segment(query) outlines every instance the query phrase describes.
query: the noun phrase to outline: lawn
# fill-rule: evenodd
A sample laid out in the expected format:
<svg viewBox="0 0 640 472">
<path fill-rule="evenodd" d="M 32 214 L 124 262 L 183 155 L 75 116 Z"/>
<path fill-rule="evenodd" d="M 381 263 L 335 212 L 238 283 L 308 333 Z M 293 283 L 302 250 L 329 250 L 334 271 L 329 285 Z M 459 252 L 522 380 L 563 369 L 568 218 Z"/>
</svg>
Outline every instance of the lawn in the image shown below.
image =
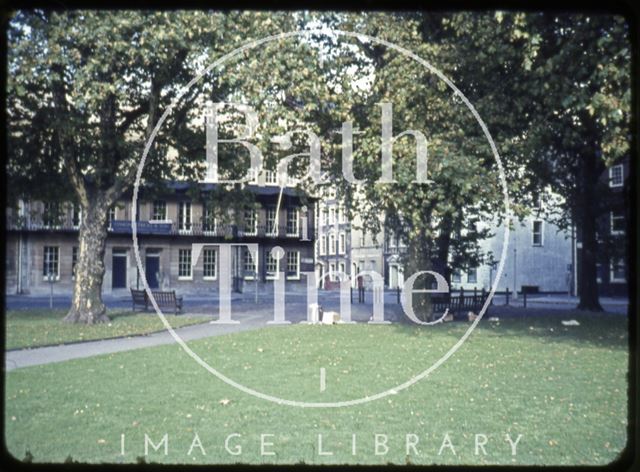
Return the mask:
<svg viewBox="0 0 640 472">
<path fill-rule="evenodd" d="M 111 318 L 110 323 L 87 326 L 70 325 L 61 321 L 67 312 L 62 310 L 33 309 L 29 310 L 10 310 L 5 313 L 6 325 L 6 349 L 11 349 L 52 345 L 74 342 L 144 334 L 162 330 L 164 326 L 156 314 L 146 313 L 118 312 L 108 313 Z M 181 316 L 166 315 L 168 320 L 173 328 L 204 322 L 202 317 Z"/>
<path fill-rule="evenodd" d="M 74 460 L 94 462 L 136 462 L 144 453 L 145 433 L 157 445 L 167 433 L 168 454 L 150 448 L 146 462 L 191 463 L 348 463 L 371 464 L 607 464 L 614 460 L 626 446 L 628 345 L 625 316 L 573 314 L 581 326 L 563 327 L 557 317 L 538 316 L 481 323 L 465 344 L 430 376 L 407 389 L 379 400 L 344 408 L 298 408 L 271 403 L 239 391 L 205 371 L 175 344 L 11 371 L 6 375 L 5 432 L 8 450 L 22 460 L 28 450 L 35 462 Z M 189 342 L 192 349 L 226 375 L 252 388 L 289 399 L 319 401 L 354 399 L 390 388 L 426 368 L 446 351 L 469 326 L 464 322 L 428 327 L 365 324 L 326 326 L 291 325 L 244 332 Z M 375 455 L 375 434 L 386 435 L 388 450 L 381 446 Z M 505 436 L 514 440 L 522 434 L 514 456 Z M 326 371 L 326 390 L 320 390 L 320 368 Z M 418 440 L 415 448 L 406 449 L 407 434 Z M 487 445 L 476 454 L 476 434 Z M 188 454 L 196 433 L 201 443 Z M 269 455 L 261 455 L 261 434 L 262 440 Z M 241 453 L 233 456 L 224 448 L 228 439 L 229 450 Z M 356 438 L 356 452 L 352 453 L 353 434 Z M 120 455 L 123 433 L 125 454 Z M 318 444 L 318 435 L 322 435 L 322 451 Z"/>
</svg>

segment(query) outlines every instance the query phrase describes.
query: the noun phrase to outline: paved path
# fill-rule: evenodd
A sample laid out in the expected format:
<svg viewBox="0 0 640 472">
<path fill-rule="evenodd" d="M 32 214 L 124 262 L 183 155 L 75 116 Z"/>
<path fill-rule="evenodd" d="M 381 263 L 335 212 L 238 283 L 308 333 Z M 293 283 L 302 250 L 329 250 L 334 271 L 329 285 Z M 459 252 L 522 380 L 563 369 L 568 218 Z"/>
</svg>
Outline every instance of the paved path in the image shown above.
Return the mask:
<svg viewBox="0 0 640 472">
<path fill-rule="evenodd" d="M 86 342 L 56 346 L 11 351 L 5 352 L 5 371 L 10 371 L 14 369 L 23 367 L 67 361 L 68 360 L 162 345 L 176 342 L 168 330 L 148 335 Z M 220 325 L 207 323 L 188 326 L 174 330 L 184 341 L 188 341 L 258 328 L 265 325 L 263 318 L 260 314 L 250 315 L 245 314 L 241 317 L 233 316 L 237 319 L 241 319 L 241 323 L 233 325 Z"/>
<path fill-rule="evenodd" d="M 175 341 L 169 332 L 164 331 L 149 335 L 30 349 L 5 352 L 5 370 L 9 371 L 17 368 L 50 363 L 61 362 L 68 360 L 174 343 Z M 179 328 L 175 330 L 183 340 L 188 341 L 265 327 L 273 317 L 273 298 L 265 294 L 261 295 L 257 305 L 252 294 L 245 294 L 233 299 L 232 307 L 232 318 L 241 322 L 231 325 L 222 325 L 206 323 Z M 549 310 L 573 310 L 578 302 L 575 298 L 563 297 L 532 297 L 528 301 L 528 308 L 544 308 L 545 312 Z M 210 296 L 191 296 L 185 308 L 188 313 L 205 315 L 217 318 L 218 308 L 218 301 Z M 287 293 L 286 312 L 286 319 L 294 323 L 300 322 L 306 318 L 306 295 L 299 293 Z M 42 305 L 48 306 L 48 298 L 8 296 L 7 301 L 7 309 L 31 308 Z M 366 304 L 351 304 L 353 320 L 363 322 L 369 320 L 372 310 L 370 293 Z M 401 310 L 398 304 L 394 293 L 385 293 L 385 319 L 394 320 Z M 601 303 L 607 312 L 622 314 L 627 313 L 627 301 L 619 299 L 601 299 Z M 324 292 L 319 300 L 325 310 L 339 311 L 339 292 Z M 130 307 L 128 298 L 106 297 L 105 301 L 109 308 Z M 511 316 L 509 307 L 502 307 L 504 301 L 496 298 L 496 307 L 501 316 Z M 67 297 L 60 297 L 61 308 L 68 308 L 70 301 Z M 512 307 L 521 306 L 522 300 L 512 301 Z M 518 315 L 526 315 L 528 310 L 518 310 Z M 540 310 L 531 310 L 530 314 Z"/>
<path fill-rule="evenodd" d="M 154 334 L 106 340 L 102 340 L 56 346 L 10 351 L 5 352 L 5 371 L 10 371 L 18 368 L 58 362 L 155 346 L 176 343 L 169 331 L 163 331 Z M 273 319 L 272 300 L 261 300 L 257 306 L 254 301 L 242 300 L 232 304 L 232 319 L 241 323 L 229 325 L 206 323 L 179 328 L 174 331 L 185 341 L 189 341 L 266 327 L 269 320 Z M 294 324 L 306 319 L 306 302 L 303 297 L 298 297 L 298 301 L 287 302 L 285 317 Z M 352 319 L 359 322 L 367 321 L 371 315 L 371 304 L 353 304 L 352 309 Z M 339 310 L 339 302 L 337 296 L 326 300 L 322 303 L 325 310 Z M 387 308 L 387 319 L 394 318 L 397 306 Z M 203 313 L 209 313 L 214 308 L 209 305 Z"/>
</svg>

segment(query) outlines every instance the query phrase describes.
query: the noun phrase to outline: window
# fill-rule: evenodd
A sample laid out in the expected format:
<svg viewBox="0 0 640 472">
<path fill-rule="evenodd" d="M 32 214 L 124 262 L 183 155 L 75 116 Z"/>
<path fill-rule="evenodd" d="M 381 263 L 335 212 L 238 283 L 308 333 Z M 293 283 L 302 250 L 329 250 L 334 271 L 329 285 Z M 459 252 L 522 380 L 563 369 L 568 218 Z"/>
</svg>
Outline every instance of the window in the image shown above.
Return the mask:
<svg viewBox="0 0 640 472">
<path fill-rule="evenodd" d="M 203 207 L 203 232 L 213 234 L 217 231 L 217 222 L 215 217 L 214 210 L 209 205 L 205 204 Z"/>
<path fill-rule="evenodd" d="M 59 279 L 59 247 L 55 246 L 44 246 L 43 255 L 43 275 L 46 279 L 49 274 L 52 274 L 55 280 Z"/>
<path fill-rule="evenodd" d="M 253 279 L 257 270 L 256 264 L 254 258 L 254 256 L 248 248 L 244 248 L 244 275 L 246 279 Z"/>
<path fill-rule="evenodd" d="M 151 209 L 151 221 L 165 221 L 167 218 L 167 203 L 163 200 L 155 200 Z"/>
<path fill-rule="evenodd" d="M 346 223 L 346 215 L 345 210 L 341 205 L 338 210 L 338 219 L 339 223 Z"/>
<path fill-rule="evenodd" d="M 624 213 L 619 211 L 610 211 L 610 231 L 612 235 L 624 234 L 625 230 L 625 222 Z"/>
<path fill-rule="evenodd" d="M 298 236 L 298 213 L 299 213 L 297 208 L 287 208 L 287 236 Z"/>
<path fill-rule="evenodd" d="M 360 247 L 364 247 L 365 246 L 366 238 L 366 234 L 364 229 L 363 229 L 360 235 Z"/>
<path fill-rule="evenodd" d="M 335 217 L 336 215 L 335 208 L 331 207 L 329 210 L 329 224 L 331 225 L 335 224 L 336 220 Z"/>
<path fill-rule="evenodd" d="M 336 281 L 337 277 L 336 276 L 336 264 L 334 263 L 330 263 L 329 276 L 330 281 Z"/>
<path fill-rule="evenodd" d="M 211 280 L 217 278 L 217 254 L 215 249 L 206 249 L 206 247 L 203 251 L 203 278 Z"/>
<path fill-rule="evenodd" d="M 257 218 L 255 209 L 248 209 L 244 211 L 245 235 L 253 235 L 253 236 L 257 235 Z"/>
<path fill-rule="evenodd" d="M 323 210 L 322 212 L 322 216 L 321 223 L 322 225 L 326 225 L 328 222 L 328 214 L 327 210 Z"/>
<path fill-rule="evenodd" d="M 532 246 L 543 246 L 543 221 L 537 220 L 532 222 Z"/>
<path fill-rule="evenodd" d="M 166 201 L 162 200 L 157 200 L 153 202 L 152 215 L 152 220 L 159 221 L 164 221 L 167 219 L 166 206 Z"/>
<path fill-rule="evenodd" d="M 397 246 L 396 241 L 396 237 L 391 230 L 390 232 L 389 230 L 389 242 L 388 247 L 393 248 L 394 248 Z"/>
<path fill-rule="evenodd" d="M 346 269 L 345 264 L 344 262 L 340 262 L 339 265 L 339 272 L 343 274 L 346 274 Z"/>
<path fill-rule="evenodd" d="M 461 283 L 461 275 L 459 270 L 453 270 L 451 274 L 451 282 L 454 283 Z"/>
<path fill-rule="evenodd" d="M 48 228 L 55 227 L 59 225 L 60 216 L 59 205 L 58 203 L 49 203 L 45 202 L 44 205 L 43 216 L 42 214 L 43 225 Z"/>
<path fill-rule="evenodd" d="M 179 231 L 190 232 L 191 230 L 192 215 L 191 202 L 187 201 L 179 202 L 179 213 L 178 217 L 179 221 Z"/>
<path fill-rule="evenodd" d="M 72 247 L 72 266 L 71 270 L 72 274 L 72 278 L 75 278 L 75 274 L 79 253 L 79 249 L 77 246 L 73 246 L 75 247 Z"/>
<path fill-rule="evenodd" d="M 276 184 L 277 182 L 277 175 L 275 171 L 269 170 L 265 170 L 265 183 L 270 184 Z"/>
<path fill-rule="evenodd" d="M 477 269 L 473 268 L 474 269 L 469 269 L 467 273 L 467 282 L 469 283 L 473 283 L 473 284 L 477 283 Z"/>
<path fill-rule="evenodd" d="M 339 253 L 341 254 L 345 254 L 346 250 L 346 237 L 345 233 L 340 233 L 339 238 Z"/>
<path fill-rule="evenodd" d="M 618 164 L 620 165 L 615 165 L 609 168 L 609 187 L 620 187 L 623 185 L 624 177 L 624 169 L 622 164 Z"/>
<path fill-rule="evenodd" d="M 78 228 L 80 226 L 81 216 L 82 214 L 80 205 L 76 204 L 75 203 L 72 207 L 72 224 L 74 228 Z"/>
<path fill-rule="evenodd" d="M 335 254 L 336 252 L 336 238 L 334 234 L 330 234 L 329 237 L 329 254 Z"/>
<path fill-rule="evenodd" d="M 266 234 L 275 238 L 278 234 L 278 225 L 276 217 L 276 207 L 268 207 L 266 210 Z"/>
<path fill-rule="evenodd" d="M 191 253 L 191 249 L 179 249 L 178 274 L 179 279 L 192 279 Z"/>
<path fill-rule="evenodd" d="M 288 251 L 287 254 L 287 278 L 295 279 L 299 279 L 300 265 L 300 255 L 298 251 Z"/>
<path fill-rule="evenodd" d="M 321 245 L 320 246 L 320 253 L 321 255 L 325 255 L 326 254 L 327 246 L 327 238 L 326 236 L 322 236 L 320 240 Z"/>
<path fill-rule="evenodd" d="M 271 255 L 270 249 L 266 254 L 266 279 L 277 279 L 279 270 L 279 260 Z"/>
<path fill-rule="evenodd" d="M 612 261 L 610 265 L 610 282 L 615 283 L 624 283 L 626 280 L 625 266 L 623 261 L 618 261 L 616 264 Z"/>
</svg>

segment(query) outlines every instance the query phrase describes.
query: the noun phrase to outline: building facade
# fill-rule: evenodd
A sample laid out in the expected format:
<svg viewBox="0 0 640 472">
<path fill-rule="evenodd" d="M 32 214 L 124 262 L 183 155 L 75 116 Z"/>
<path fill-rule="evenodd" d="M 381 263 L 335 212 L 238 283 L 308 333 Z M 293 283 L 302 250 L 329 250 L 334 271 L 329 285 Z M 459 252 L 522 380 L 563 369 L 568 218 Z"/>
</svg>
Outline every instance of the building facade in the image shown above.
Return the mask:
<svg viewBox="0 0 640 472">
<path fill-rule="evenodd" d="M 217 291 L 221 270 L 229 270 L 220 266 L 219 249 L 221 244 L 231 244 L 231 272 L 234 290 L 243 292 L 248 284 L 268 291 L 269 281 L 284 273 L 288 285 L 306 287 L 303 273 L 314 271 L 314 251 L 315 221 L 314 212 L 307 209 L 300 194 L 291 188 L 280 188 L 268 185 L 248 185 L 248 189 L 254 197 L 255 204 L 231 224 L 224 224 L 216 219 L 203 201 L 193 201 L 187 192 L 191 184 L 175 182 L 168 185 L 166 195 L 152 200 L 141 199 L 138 204 L 136 219 L 140 258 L 150 287 L 187 293 Z M 7 210 L 6 293 L 48 293 L 52 284 L 55 293 L 71 293 L 74 281 L 74 269 L 78 254 L 78 231 L 81 215 L 78 207 L 68 203 L 61 204 L 34 201 L 20 203 L 18 210 Z M 131 200 L 125 197 L 110 210 L 108 236 L 106 245 L 103 290 L 107 292 L 127 291 L 131 288 L 142 288 L 143 284 L 133 251 L 131 220 Z M 276 246 L 285 250 L 282 259 L 273 258 L 270 250 Z M 215 184 L 200 184 L 202 196 L 215 189 Z M 275 210 L 280 200 L 280 210 Z"/>
<path fill-rule="evenodd" d="M 497 283 L 497 291 L 516 291 L 573 293 L 574 276 L 573 263 L 573 242 L 571 232 L 563 230 L 535 212 L 521 221 L 515 221 L 510 231 L 508 245 L 502 272 Z M 452 272 L 451 281 L 453 288 L 475 289 L 490 289 L 496 279 L 499 260 L 502 254 L 504 242 L 504 226 L 500 224 L 493 224 L 490 229 L 493 236 L 480 242 L 480 249 L 484 255 L 491 254 L 494 261 L 466 271 Z"/>
<path fill-rule="evenodd" d="M 315 209 L 317 225 L 317 236 L 315 244 L 316 266 L 316 274 L 320 282 L 320 286 L 326 288 L 339 286 L 338 273 L 343 273 L 351 276 L 351 255 L 352 251 L 351 232 L 351 225 L 348 221 L 344 205 L 336 196 L 335 191 L 329 191 L 324 197 L 317 201 Z"/>
<path fill-rule="evenodd" d="M 595 210 L 598 214 L 596 239 L 598 243 L 597 260 L 597 278 L 599 294 L 605 296 L 624 297 L 628 296 L 628 272 L 627 257 L 629 252 L 628 225 L 630 218 L 629 192 L 630 182 L 630 158 L 625 158 L 618 163 L 610 167 L 600 176 L 598 184 L 599 202 L 600 207 Z M 578 230 L 576 237 L 576 257 L 578 274 L 581 263 L 583 247 L 581 235 Z M 577 283 L 577 292 L 581 288 Z"/>
</svg>

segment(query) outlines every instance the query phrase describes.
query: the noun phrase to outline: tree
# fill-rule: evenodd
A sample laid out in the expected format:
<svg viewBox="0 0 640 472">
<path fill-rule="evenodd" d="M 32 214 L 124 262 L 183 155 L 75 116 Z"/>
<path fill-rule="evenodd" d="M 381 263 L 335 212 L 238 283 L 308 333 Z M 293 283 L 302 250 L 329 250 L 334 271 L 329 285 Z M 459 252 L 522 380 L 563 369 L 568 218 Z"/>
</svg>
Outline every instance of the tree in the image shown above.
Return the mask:
<svg viewBox="0 0 640 472">
<path fill-rule="evenodd" d="M 607 15 L 529 15 L 518 32 L 528 38 L 529 97 L 532 102 L 538 104 L 532 117 L 526 141 L 531 153 L 535 153 L 537 172 L 558 193 L 564 197 L 564 203 L 556 221 L 565 228 L 574 222 L 581 237 L 582 257 L 578 280 L 580 292 L 579 309 L 601 311 L 598 294 L 597 275 L 598 253 L 607 248 L 599 244 L 597 236 L 597 219 L 604 213 L 609 211 L 607 194 L 609 185 L 601 185 L 600 177 L 607 168 L 628 154 L 631 139 L 630 120 L 630 48 L 628 26 L 623 17 Z"/>
<path fill-rule="evenodd" d="M 367 182 L 356 191 L 344 190 L 358 208 L 365 208 L 366 218 L 375 233 L 380 212 L 387 225 L 400 232 L 408 247 L 404 262 L 407 273 L 434 269 L 449 278 L 451 269 L 475 267 L 488 256 L 479 252 L 478 242 L 489 235 L 486 230 L 479 230 L 477 223 L 483 220 L 493 220 L 504 214 L 503 196 L 496 163 L 484 133 L 462 101 L 436 76 L 419 65 L 382 45 L 366 41 L 359 41 L 362 67 L 375 68 L 371 87 L 362 93 L 361 101 L 352 107 L 358 127 L 365 132 L 357 138 L 359 148 L 355 165 L 357 176 Z M 517 117 L 522 104 L 514 106 L 503 97 L 511 97 L 519 85 L 516 78 L 522 62 L 518 39 L 511 35 L 514 25 L 512 21 L 499 22 L 494 15 L 458 14 L 374 14 L 347 16 L 343 21 L 347 26 L 401 45 L 427 60 L 452 80 L 474 105 L 487 124 L 503 156 L 513 149 L 513 140 L 524 131 Z M 393 147 L 393 169 L 397 183 L 380 184 L 375 182 L 380 176 L 380 105 L 382 101 L 393 102 L 393 134 L 409 129 L 424 131 L 428 140 L 428 170 L 430 183 L 415 184 L 416 154 L 415 141 L 410 137 L 395 141 Z M 510 195 L 516 215 L 523 215 L 534 182 L 531 178 L 526 184 L 511 177 L 522 173 L 521 159 L 503 159 Z M 429 296 L 418 296 L 414 302 L 424 320 L 431 316 Z M 423 288 L 429 288 L 432 281 L 424 277 L 420 282 Z"/>
<path fill-rule="evenodd" d="M 211 14 L 206 12 L 77 11 L 61 13 L 35 10 L 18 12 L 9 23 L 9 49 L 8 112 L 10 151 L 8 171 L 11 177 L 18 176 L 12 198 L 33 196 L 35 192 L 57 194 L 65 199 L 71 192 L 82 209 L 79 237 L 79 250 L 72 305 L 64 321 L 92 324 L 108 320 L 101 295 L 109 208 L 132 186 L 143 147 L 162 111 L 177 97 L 181 86 L 189 82 L 206 61 L 230 51 L 251 36 L 258 38 L 284 30 L 294 29 L 296 18 L 292 15 L 264 13 Z M 178 175 L 194 175 L 204 160 L 204 138 L 198 143 L 199 153 L 185 152 L 174 159 L 166 159 L 167 151 L 195 146 L 188 128 L 194 124 L 193 108 L 203 97 L 223 101 L 238 93 L 242 69 L 237 61 L 228 65 L 224 74 L 216 72 L 198 88 L 193 88 L 178 100 L 168 130 L 157 137 L 144 172 L 145 182 L 160 181 Z M 243 84 L 257 86 L 261 74 L 253 73 Z M 285 69 L 274 77 L 286 76 Z M 256 69 L 259 61 L 249 64 Z"/>
</svg>

